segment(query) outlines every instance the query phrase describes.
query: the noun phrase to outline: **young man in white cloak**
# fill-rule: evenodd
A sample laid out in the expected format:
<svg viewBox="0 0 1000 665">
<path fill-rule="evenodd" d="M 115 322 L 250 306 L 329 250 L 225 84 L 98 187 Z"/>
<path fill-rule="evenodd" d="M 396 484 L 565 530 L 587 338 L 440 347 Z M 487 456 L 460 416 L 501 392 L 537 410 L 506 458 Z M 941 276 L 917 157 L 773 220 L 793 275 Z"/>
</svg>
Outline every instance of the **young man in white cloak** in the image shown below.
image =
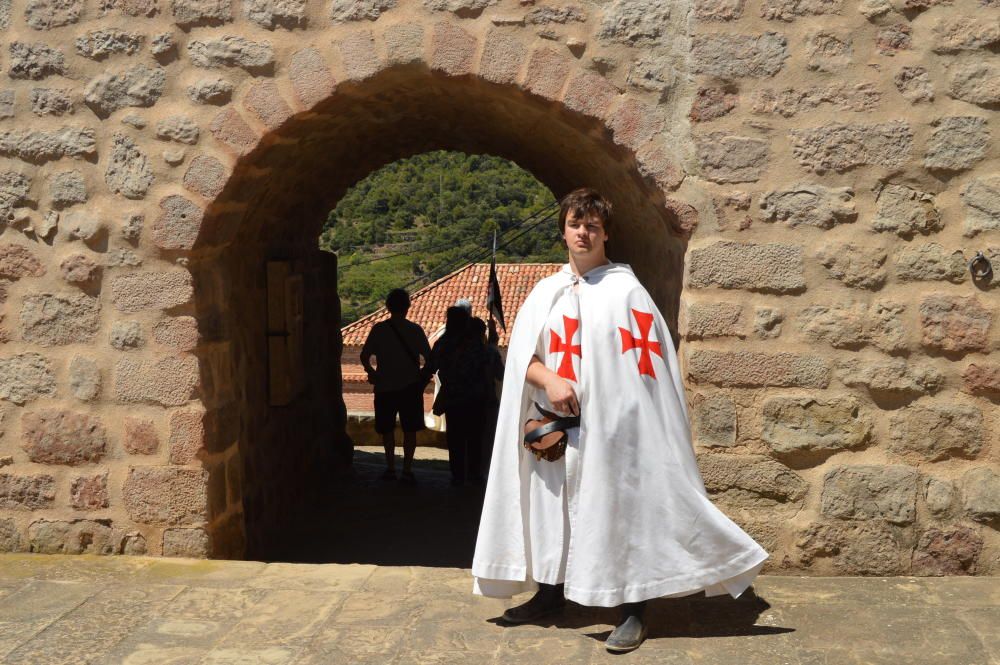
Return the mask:
<svg viewBox="0 0 1000 665">
<path fill-rule="evenodd" d="M 610 262 L 604 253 L 612 222 L 610 203 L 594 190 L 583 188 L 570 193 L 561 202 L 559 225 L 570 256 L 561 271 L 538 282 L 520 309 L 511 333 L 497 428 L 472 570 L 475 594 L 504 598 L 537 588 L 532 599 L 503 613 L 506 623 L 526 623 L 564 607 L 566 598 L 585 606 L 622 607 L 621 621 L 605 641 L 609 651 L 627 651 L 638 647 L 647 633 L 643 613 L 647 599 L 695 594 L 740 596 L 757 575 L 769 554 L 709 500 L 694 454 L 682 381 L 672 338 L 663 317 L 628 265 Z M 553 419 L 541 440 L 525 434 L 525 422 Z"/>
</svg>

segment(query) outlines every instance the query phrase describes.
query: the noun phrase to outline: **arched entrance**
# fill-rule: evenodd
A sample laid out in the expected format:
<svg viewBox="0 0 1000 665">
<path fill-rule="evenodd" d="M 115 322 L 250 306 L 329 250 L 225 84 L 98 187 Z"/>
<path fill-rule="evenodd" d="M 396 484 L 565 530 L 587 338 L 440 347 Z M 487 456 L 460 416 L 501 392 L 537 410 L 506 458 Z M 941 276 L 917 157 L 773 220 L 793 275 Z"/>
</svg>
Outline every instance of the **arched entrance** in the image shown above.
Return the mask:
<svg viewBox="0 0 1000 665">
<path fill-rule="evenodd" d="M 269 544 L 280 540 L 290 515 L 301 515 L 321 498 L 342 441 L 344 415 L 339 374 L 339 323 L 335 260 L 317 250 L 316 242 L 325 214 L 350 186 L 374 169 L 399 158 L 439 148 L 503 156 L 529 170 L 558 196 L 583 183 L 602 190 L 616 206 L 617 228 L 609 248 L 613 259 L 630 263 L 654 296 L 675 332 L 687 234 L 695 223 L 694 209 L 668 196 L 684 179 L 662 136 L 670 109 L 615 90 L 602 76 L 576 69 L 551 51 L 540 49 L 515 68 L 485 48 L 479 68 L 450 61 L 456 54 L 436 49 L 429 60 L 376 66 L 336 85 L 322 52 L 308 47 L 291 56 L 288 81 L 262 81 L 246 92 L 242 114 L 230 108 L 217 116 L 212 132 L 236 153 L 230 163 L 208 155 L 194 160 L 185 177 L 186 188 L 206 199 L 204 216 L 181 196 L 155 232 L 188 247 L 202 345 L 199 349 L 208 451 L 210 531 L 214 556 L 261 556 Z"/>
</svg>

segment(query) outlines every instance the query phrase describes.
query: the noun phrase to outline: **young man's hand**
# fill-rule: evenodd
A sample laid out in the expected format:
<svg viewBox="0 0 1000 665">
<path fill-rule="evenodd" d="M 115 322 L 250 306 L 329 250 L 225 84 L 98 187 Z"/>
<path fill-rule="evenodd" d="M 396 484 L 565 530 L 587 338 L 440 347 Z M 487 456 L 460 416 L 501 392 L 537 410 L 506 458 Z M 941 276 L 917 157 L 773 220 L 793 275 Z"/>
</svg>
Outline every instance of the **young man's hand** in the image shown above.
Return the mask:
<svg viewBox="0 0 1000 665">
<path fill-rule="evenodd" d="M 574 416 L 579 415 L 580 411 L 578 398 L 572 385 L 565 379 L 552 372 L 552 376 L 545 382 L 545 389 L 546 395 L 549 401 L 556 410 L 560 412 L 567 412 Z"/>
</svg>

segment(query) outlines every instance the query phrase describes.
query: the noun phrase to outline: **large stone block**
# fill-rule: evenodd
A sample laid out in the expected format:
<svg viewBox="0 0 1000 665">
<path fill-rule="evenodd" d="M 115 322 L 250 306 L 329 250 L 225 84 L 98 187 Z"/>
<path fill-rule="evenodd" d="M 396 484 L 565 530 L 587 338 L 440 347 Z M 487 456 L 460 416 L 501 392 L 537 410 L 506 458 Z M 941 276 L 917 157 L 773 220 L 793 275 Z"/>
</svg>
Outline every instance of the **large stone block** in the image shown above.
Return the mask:
<svg viewBox="0 0 1000 665">
<path fill-rule="evenodd" d="M 206 77 L 186 87 L 186 92 L 189 98 L 196 103 L 200 104 L 221 105 L 227 104 L 231 99 L 234 87 L 232 83 L 219 77 Z"/>
<path fill-rule="evenodd" d="M 972 116 L 942 117 L 932 123 L 936 128 L 928 141 L 924 162 L 925 168 L 952 171 L 958 171 L 970 168 L 984 157 L 990 142 L 990 134 L 985 118 Z"/>
<path fill-rule="evenodd" d="M 762 78 L 774 76 L 782 69 L 785 61 L 789 56 L 786 37 L 773 31 L 758 35 L 721 33 L 694 35 L 691 48 L 691 66 L 694 73 L 705 74 L 725 79 L 736 80 L 747 78 Z"/>
<path fill-rule="evenodd" d="M 39 277 L 44 275 L 46 271 L 44 265 L 30 249 L 24 245 L 11 243 L 0 243 L 0 279 L 16 281 L 25 277 Z"/>
<path fill-rule="evenodd" d="M 232 0 L 170 0 L 171 10 L 175 22 L 179 27 L 189 28 L 195 26 L 217 26 L 232 21 Z"/>
<path fill-rule="evenodd" d="M 164 556 L 171 557 L 206 558 L 211 555 L 211 543 L 208 535 L 204 529 L 194 528 L 169 528 L 164 530 L 162 552 Z"/>
<path fill-rule="evenodd" d="M 762 387 L 767 386 L 824 388 L 829 384 L 830 367 L 825 359 L 817 356 L 807 356 L 790 353 L 726 352 L 703 349 L 697 349 L 689 352 L 687 367 L 689 377 L 697 382 L 736 387 Z"/>
<path fill-rule="evenodd" d="M 937 21 L 933 28 L 934 42 L 933 51 L 937 53 L 955 53 L 963 51 L 973 51 L 1000 44 L 1000 24 L 995 17 L 977 16 L 973 14 L 965 15 L 957 12 L 952 16 L 947 16 Z"/>
<path fill-rule="evenodd" d="M 75 50 L 81 56 L 100 61 L 114 54 L 122 53 L 128 55 L 134 55 L 142 49 L 145 39 L 144 35 L 113 28 L 91 31 L 76 38 L 75 43 Z"/>
<path fill-rule="evenodd" d="M 193 159 L 184 175 L 183 182 L 185 188 L 202 196 L 209 199 L 214 198 L 220 194 L 228 179 L 230 172 L 218 159 L 205 155 L 199 155 Z"/>
<path fill-rule="evenodd" d="M 123 446 L 126 453 L 148 455 L 155 454 L 159 447 L 159 439 L 154 423 L 149 420 L 131 417 L 124 417 L 124 426 Z"/>
<path fill-rule="evenodd" d="M 76 343 L 85 343 L 93 340 L 98 329 L 100 306 L 97 299 L 83 293 L 68 293 L 62 294 L 42 293 L 26 296 L 23 301 L 20 317 L 23 339 L 43 346 L 55 346 Z"/>
<path fill-rule="evenodd" d="M 818 127 L 790 130 L 794 155 L 803 167 L 822 174 L 830 170 L 844 172 L 863 165 L 872 165 L 888 167 L 898 167 L 907 159 L 912 148 L 913 133 L 908 124 L 900 121 L 878 124 L 855 124 L 831 123 Z"/>
<path fill-rule="evenodd" d="M 105 455 L 107 447 L 107 434 L 101 419 L 87 414 L 55 409 L 47 409 L 34 412 L 25 413 L 21 420 L 25 450 L 30 460 L 37 463 L 75 465 L 99 461 Z"/>
<path fill-rule="evenodd" d="M 597 74 L 582 72 L 573 77 L 569 82 L 563 100 L 564 105 L 570 109 L 592 117 L 602 119 L 606 116 L 609 109 L 618 96 L 620 91 L 606 78 Z"/>
<path fill-rule="evenodd" d="M 79 158 L 93 157 L 96 153 L 95 129 L 91 128 L 67 127 L 49 131 L 12 129 L 0 132 L 0 156 L 12 157 L 28 162 L 38 164 L 66 157 Z"/>
<path fill-rule="evenodd" d="M 984 542 L 982 537 L 973 529 L 963 526 L 946 529 L 931 528 L 922 533 L 912 556 L 911 574 L 922 576 L 967 575 L 975 574 L 977 561 L 982 551 Z"/>
<path fill-rule="evenodd" d="M 139 199 L 143 198 L 154 180 L 154 175 L 146 155 L 131 138 L 123 134 L 115 134 L 113 138 L 110 155 L 105 172 L 105 180 L 110 191 L 120 194 L 129 199 Z"/>
<path fill-rule="evenodd" d="M 950 481 L 931 477 L 926 479 L 926 483 L 924 489 L 924 501 L 933 516 L 940 518 L 949 517 L 956 502 L 957 492 L 955 485 Z"/>
<path fill-rule="evenodd" d="M 745 6 L 745 0 L 695 0 L 693 4 L 695 17 L 700 21 L 731 21 L 739 19 L 743 14 Z"/>
<path fill-rule="evenodd" d="M 898 410 L 890 415 L 889 425 L 890 447 L 893 452 L 905 456 L 912 456 L 923 461 L 932 462 L 945 460 L 951 457 L 974 458 L 984 445 L 982 412 L 977 406 L 953 403 L 915 403 Z"/>
<path fill-rule="evenodd" d="M 194 294 L 190 272 L 178 270 L 165 272 L 149 271 L 127 273 L 116 277 L 111 283 L 112 300 L 117 309 L 124 312 L 136 312 L 148 309 L 167 309 L 188 303 Z"/>
<path fill-rule="evenodd" d="M 265 79 L 254 84 L 247 93 L 244 99 L 244 105 L 262 120 L 267 128 L 275 129 L 279 127 L 294 114 L 283 98 L 275 82 L 269 79 Z"/>
<path fill-rule="evenodd" d="M 741 303 L 715 302 L 693 303 L 687 309 L 687 331 L 686 335 L 688 339 L 699 339 L 730 336 L 745 337 L 744 326 L 742 319 L 743 307 Z"/>
<path fill-rule="evenodd" d="M 902 316 L 905 311 L 905 305 L 886 301 L 877 301 L 869 305 L 863 302 L 851 302 L 828 305 L 813 305 L 800 310 L 797 320 L 798 329 L 806 340 L 813 342 L 824 341 L 835 348 L 857 349 L 869 344 L 887 352 L 899 352 L 909 347 L 909 341 Z"/>
<path fill-rule="evenodd" d="M 75 356 L 72 360 L 69 367 L 70 377 L 70 389 L 73 396 L 82 401 L 88 402 L 97 398 L 101 391 L 101 372 L 96 362 L 92 359 L 81 356 Z"/>
<path fill-rule="evenodd" d="M 99 118 L 106 118 L 119 109 L 129 107 L 151 107 L 158 101 L 163 92 L 166 81 L 166 72 L 162 67 L 139 64 L 123 70 L 103 73 L 91 80 L 84 90 L 84 101 Z"/>
<path fill-rule="evenodd" d="M 837 571 L 845 575 L 884 576 L 898 575 L 905 572 L 902 556 L 903 547 L 890 524 L 879 520 L 827 524 L 813 523 L 801 532 L 795 543 L 800 552 L 800 560 L 808 565 L 818 558 L 831 558 Z"/>
<path fill-rule="evenodd" d="M 940 214 L 935 204 L 935 199 L 931 194 L 899 184 L 887 184 L 878 188 L 876 192 L 876 214 L 872 224 L 874 230 L 882 232 L 891 232 L 908 239 L 917 233 L 926 234 L 938 231 L 944 226 Z"/>
<path fill-rule="evenodd" d="M 551 100 L 559 99 L 561 91 L 569 74 L 570 68 L 569 61 L 561 54 L 551 49 L 545 48 L 539 48 L 533 52 L 527 66 L 524 83 L 524 87 L 531 92 Z"/>
<path fill-rule="evenodd" d="M 609 116 L 608 123 L 612 130 L 615 143 L 636 151 L 664 129 L 665 122 L 662 115 L 657 108 L 627 95 Z"/>
<path fill-rule="evenodd" d="M 713 498 L 733 507 L 752 508 L 771 508 L 781 505 L 799 506 L 805 496 L 808 485 L 798 474 L 778 462 L 763 456 L 703 453 L 697 456 L 698 464 L 707 490 Z"/>
<path fill-rule="evenodd" d="M 992 322 L 992 312 L 983 306 L 975 296 L 966 297 L 940 294 L 935 294 L 922 299 L 920 306 L 920 320 L 922 328 L 922 345 L 930 349 L 946 353 L 959 353 L 988 350 L 990 342 L 989 333 Z"/>
<path fill-rule="evenodd" d="M 853 40 L 848 34 L 840 34 L 827 30 L 819 30 L 808 34 L 805 39 L 806 65 L 808 69 L 826 73 L 836 73 L 842 71 L 852 64 L 853 58 Z"/>
<path fill-rule="evenodd" d="M 926 394 L 932 394 L 943 388 L 945 380 L 943 374 L 931 365 L 908 363 L 903 358 L 892 358 L 881 360 L 849 358 L 838 363 L 836 373 L 841 382 L 849 386 L 863 386 L 873 393 L 888 393 L 914 397 Z"/>
<path fill-rule="evenodd" d="M 169 452 L 169 460 L 171 464 L 185 465 L 194 462 L 205 449 L 205 430 L 203 422 L 204 413 L 199 411 L 184 410 L 174 412 L 170 419 Z"/>
<path fill-rule="evenodd" d="M 773 243 L 744 243 L 729 241 L 722 241 L 690 251 L 689 263 L 689 286 L 693 288 L 703 288 L 715 286 L 727 289 L 744 289 L 768 293 L 797 293 L 805 289 L 804 270 L 802 248 L 797 245 Z"/>
<path fill-rule="evenodd" d="M 477 41 L 475 37 L 458 26 L 451 23 L 440 22 L 433 27 L 432 44 L 431 67 L 450 75 L 459 76 L 471 73 L 474 67 L 477 48 Z"/>
<path fill-rule="evenodd" d="M 20 552 L 23 548 L 21 535 L 14 520 L 10 519 L 0 519 L 0 552 Z"/>
<path fill-rule="evenodd" d="M 34 510 L 52 507 L 56 492 L 56 486 L 54 477 L 48 474 L 20 475 L 0 473 L 0 509 L 11 510 Z"/>
<path fill-rule="evenodd" d="M 990 60 L 978 61 L 972 61 L 955 65 L 951 70 L 951 78 L 948 91 L 949 95 L 957 99 L 988 108 L 1000 103 L 1000 64 Z"/>
<path fill-rule="evenodd" d="M 273 48 L 269 42 L 255 42 L 237 35 L 228 35 L 217 39 L 193 40 L 188 43 L 187 48 L 191 62 L 197 67 L 210 68 L 228 67 L 241 68 L 254 75 L 266 75 L 273 72 L 275 60 Z"/>
<path fill-rule="evenodd" d="M 365 20 L 375 21 L 385 12 L 397 6 L 397 0 L 332 0 L 330 18 L 335 23 Z"/>
<path fill-rule="evenodd" d="M 257 134 L 246 122 L 234 108 L 227 108 L 214 117 L 209 126 L 209 130 L 217 139 L 231 148 L 240 156 L 248 154 L 255 148 L 260 138 Z"/>
<path fill-rule="evenodd" d="M 77 476 L 72 482 L 70 490 L 70 506 L 76 510 L 87 511 L 100 510 L 109 506 L 109 499 L 107 483 L 108 479 L 108 471 L 90 476 Z"/>
<path fill-rule="evenodd" d="M 123 358 L 117 363 L 115 371 L 115 397 L 119 402 L 130 403 L 150 403 L 165 406 L 181 406 L 191 400 L 199 383 L 198 362 L 195 357 L 188 355 L 167 356 L 153 362 Z"/>
<path fill-rule="evenodd" d="M 735 445 L 738 428 L 736 407 L 733 401 L 726 395 L 717 393 L 705 398 L 696 398 L 693 410 L 694 419 L 696 426 L 697 441 L 703 445 L 728 447 Z"/>
<path fill-rule="evenodd" d="M 770 151 L 769 144 L 766 140 L 733 135 L 723 132 L 714 132 L 694 137 L 703 176 L 715 182 L 724 183 L 754 182 L 758 180 L 767 167 Z"/>
<path fill-rule="evenodd" d="M 896 258 L 896 275 L 903 282 L 928 281 L 948 281 L 956 284 L 964 282 L 966 278 L 966 262 L 961 250 L 956 250 L 949 252 L 937 243 L 927 243 L 918 245 L 908 245 L 902 248 Z"/>
<path fill-rule="evenodd" d="M 669 24 L 672 3 L 667 0 L 617 0 L 606 8 L 598 34 L 599 38 L 610 42 L 636 46 L 655 43 L 663 34 Z"/>
<path fill-rule="evenodd" d="M 783 455 L 817 451 L 832 452 L 864 446 L 872 440 L 873 421 L 853 397 L 833 398 L 773 397 L 763 403 L 763 423 L 762 438 L 774 452 Z"/>
<path fill-rule="evenodd" d="M 423 47 L 424 29 L 422 25 L 414 23 L 401 23 L 387 28 L 383 36 L 387 54 L 387 63 L 391 65 L 400 64 L 408 64 L 425 60 Z"/>
<path fill-rule="evenodd" d="M 344 70 L 348 79 L 359 80 L 368 79 L 382 69 L 383 64 L 377 51 L 373 32 L 367 30 L 355 30 L 338 40 L 338 45 Z"/>
<path fill-rule="evenodd" d="M 185 144 L 192 145 L 196 144 L 198 140 L 200 132 L 197 123 L 189 117 L 184 115 L 172 115 L 158 121 L 156 127 L 156 137 L 162 140 L 173 141 Z"/>
<path fill-rule="evenodd" d="M 202 524 L 207 517 L 207 495 L 208 475 L 206 470 L 180 467 L 131 467 L 123 489 L 124 504 L 131 519 L 142 524 L 177 526 Z"/>
<path fill-rule="evenodd" d="M 1000 364 L 980 364 L 974 363 L 967 366 L 962 375 L 964 383 L 963 389 L 971 394 L 991 396 L 989 397 L 1000 396 Z"/>
<path fill-rule="evenodd" d="M 859 465 L 855 466 L 837 466 L 824 475 L 821 503 L 821 510 L 824 515 L 844 519 L 869 520 L 877 518 L 896 524 L 903 525 L 912 523 L 916 516 L 916 488 L 919 475 L 915 468 L 903 466 Z"/>
<path fill-rule="evenodd" d="M 333 90 L 335 81 L 327 63 L 319 50 L 312 47 L 307 47 L 295 52 L 292 56 L 289 65 L 288 76 L 301 103 L 306 107 L 311 107 L 330 96 Z"/>
<path fill-rule="evenodd" d="M 65 75 L 67 71 L 63 52 L 57 48 L 53 48 L 43 43 L 28 43 L 16 41 L 12 41 L 9 46 L 10 60 L 8 71 L 8 76 L 13 79 L 21 79 L 40 80 L 51 75 Z"/>
<path fill-rule="evenodd" d="M 25 21 L 31 28 L 41 31 L 77 23 L 83 10 L 83 0 L 28 0 L 25 9 Z"/>
<path fill-rule="evenodd" d="M 751 94 L 750 99 L 753 112 L 759 114 L 775 114 L 784 117 L 793 117 L 801 113 L 813 111 L 825 106 L 830 106 L 833 110 L 857 112 L 872 111 L 879 107 L 883 94 L 870 82 L 853 84 L 841 83 L 829 85 L 795 88 L 787 87 L 779 89 L 761 88 Z"/>
<path fill-rule="evenodd" d="M 880 289 L 887 281 L 887 274 L 883 267 L 887 258 L 886 249 L 876 245 L 859 245 L 851 243 L 823 245 L 817 252 L 817 258 L 832 277 L 851 287 L 872 290 Z"/>
<path fill-rule="evenodd" d="M 179 351 L 190 351 L 198 345 L 199 339 L 198 322 L 193 316 L 180 316 L 160 320 L 153 328 L 153 338 L 157 343 Z"/>
<path fill-rule="evenodd" d="M 787 222 L 788 226 L 793 228 L 802 225 L 828 229 L 840 224 L 854 222 L 858 215 L 855 207 L 853 190 L 848 187 L 830 188 L 810 183 L 799 183 L 788 189 L 771 191 L 761 198 L 760 206 L 767 219 Z"/>
<path fill-rule="evenodd" d="M 45 396 L 55 395 L 55 379 L 50 362 L 42 356 L 36 353 L 26 353 L 0 359 L 0 398 L 20 405 Z"/>
<path fill-rule="evenodd" d="M 770 20 L 778 20 L 790 22 L 800 17 L 833 14 L 840 14 L 843 6 L 843 0 L 764 0 L 760 12 L 761 17 Z"/>
<path fill-rule="evenodd" d="M 963 189 L 961 195 L 965 207 L 966 215 L 964 226 L 964 236 L 972 237 L 982 232 L 1000 230 L 1000 174 L 992 174 L 983 177 L 972 179 Z"/>
<path fill-rule="evenodd" d="M 965 472 L 961 479 L 961 484 L 964 508 L 972 519 L 980 522 L 995 523 L 1000 519 L 1000 476 L 990 468 L 980 467 Z"/>
<path fill-rule="evenodd" d="M 28 528 L 28 545 L 30 551 L 45 554 L 98 554 L 105 555 L 118 553 L 118 537 L 111 525 L 111 521 L 106 519 L 88 520 L 52 521 L 45 519 L 40 519 L 31 523 Z"/>
</svg>

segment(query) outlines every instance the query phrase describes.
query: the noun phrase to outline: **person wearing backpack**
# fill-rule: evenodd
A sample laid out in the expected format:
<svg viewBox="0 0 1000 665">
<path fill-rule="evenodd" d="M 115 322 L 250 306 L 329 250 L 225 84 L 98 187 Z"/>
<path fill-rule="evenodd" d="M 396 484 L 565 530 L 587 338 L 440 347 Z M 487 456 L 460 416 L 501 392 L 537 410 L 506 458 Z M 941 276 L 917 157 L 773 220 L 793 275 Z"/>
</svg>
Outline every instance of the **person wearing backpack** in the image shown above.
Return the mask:
<svg viewBox="0 0 1000 665">
<path fill-rule="evenodd" d="M 420 326 L 406 318 L 410 305 L 409 294 L 403 289 L 395 289 L 386 296 L 386 307 L 390 313 L 390 318 L 374 324 L 361 350 L 360 359 L 374 388 L 375 428 L 382 438 L 386 461 L 386 469 L 381 478 L 388 480 L 395 479 L 395 444 L 394 433 L 397 414 L 403 431 L 403 468 L 399 480 L 406 483 L 415 483 L 412 464 L 415 452 L 417 432 L 424 429 L 423 391 L 429 379 L 424 370 L 430 359 L 430 348 L 426 335 Z M 375 367 L 370 363 L 373 355 L 376 361 Z"/>
</svg>

